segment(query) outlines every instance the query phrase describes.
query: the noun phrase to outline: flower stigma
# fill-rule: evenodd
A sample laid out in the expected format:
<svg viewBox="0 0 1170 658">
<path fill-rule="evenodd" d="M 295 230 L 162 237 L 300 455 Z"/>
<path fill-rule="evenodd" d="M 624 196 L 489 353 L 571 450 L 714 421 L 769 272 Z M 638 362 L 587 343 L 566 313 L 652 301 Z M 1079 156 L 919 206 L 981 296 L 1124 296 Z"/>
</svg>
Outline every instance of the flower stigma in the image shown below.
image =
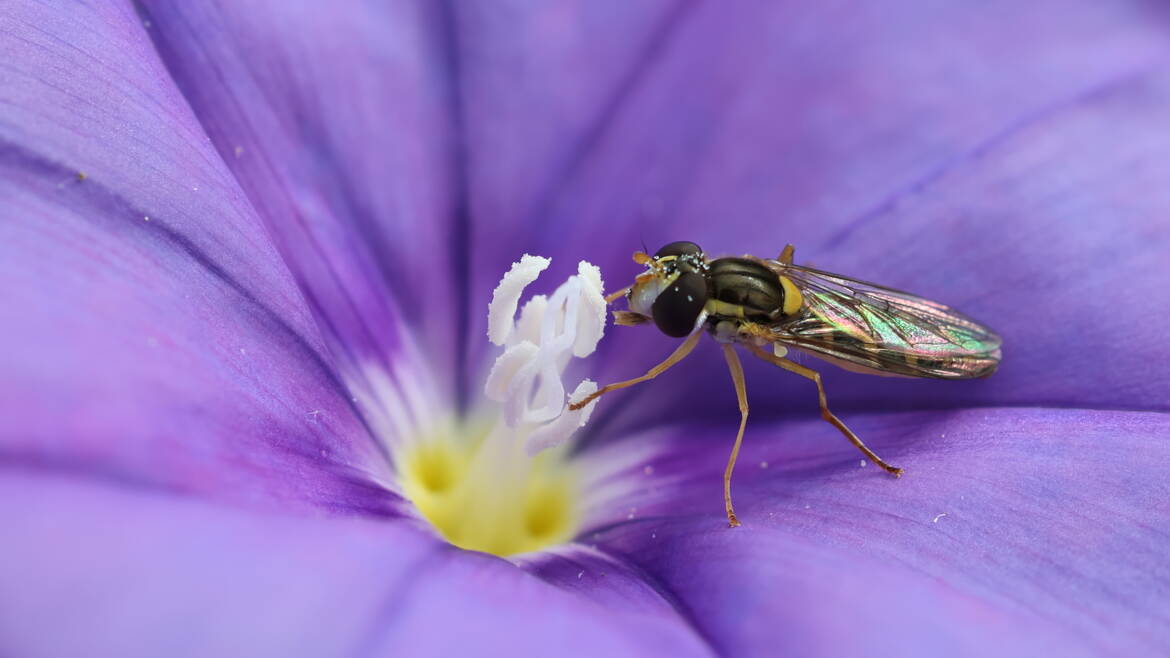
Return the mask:
<svg viewBox="0 0 1170 658">
<path fill-rule="evenodd" d="M 580 479 L 567 458 L 567 443 L 575 431 L 587 421 L 594 405 L 573 412 L 566 405 L 597 390 L 597 384 L 585 378 L 568 395 L 562 376 L 571 359 L 592 355 L 605 330 L 606 312 L 600 269 L 582 260 L 577 271 L 549 296 L 531 296 L 516 317 L 523 291 L 550 265 L 549 259 L 525 254 L 504 276 L 495 290 L 488 311 L 488 339 L 503 349 L 490 370 L 484 388 L 488 409 L 459 433 L 446 432 L 414 442 L 400 457 L 403 491 L 421 513 L 449 542 L 462 548 L 505 556 L 538 550 L 572 540 L 581 524 Z"/>
</svg>

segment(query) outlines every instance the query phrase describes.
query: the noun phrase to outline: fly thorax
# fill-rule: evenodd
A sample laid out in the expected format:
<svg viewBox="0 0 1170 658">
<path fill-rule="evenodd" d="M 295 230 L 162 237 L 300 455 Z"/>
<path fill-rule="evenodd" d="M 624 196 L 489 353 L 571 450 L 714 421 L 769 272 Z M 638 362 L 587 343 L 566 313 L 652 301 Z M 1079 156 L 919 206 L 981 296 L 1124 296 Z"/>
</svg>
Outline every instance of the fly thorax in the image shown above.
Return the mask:
<svg viewBox="0 0 1170 658">
<path fill-rule="evenodd" d="M 785 290 L 778 275 L 753 259 L 728 257 L 714 260 L 710 263 L 711 295 L 717 305 L 713 312 L 720 315 L 726 315 L 749 321 L 768 324 L 775 321 L 785 314 Z"/>
</svg>

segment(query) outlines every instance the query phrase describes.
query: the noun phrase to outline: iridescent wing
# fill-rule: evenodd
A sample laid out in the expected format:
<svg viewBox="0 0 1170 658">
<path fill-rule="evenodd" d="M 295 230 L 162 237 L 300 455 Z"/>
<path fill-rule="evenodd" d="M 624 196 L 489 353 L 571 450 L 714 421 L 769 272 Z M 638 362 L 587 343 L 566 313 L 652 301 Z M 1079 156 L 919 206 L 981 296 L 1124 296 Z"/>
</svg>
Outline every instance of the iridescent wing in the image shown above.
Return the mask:
<svg viewBox="0 0 1170 658">
<path fill-rule="evenodd" d="M 1000 360 L 1001 337 L 974 320 L 944 305 L 901 291 L 815 269 L 760 259 L 765 265 L 791 280 L 802 293 L 804 300 L 802 312 L 797 318 L 771 327 L 774 340 L 855 371 L 912 377 L 955 379 L 986 377 L 995 372 Z"/>
</svg>

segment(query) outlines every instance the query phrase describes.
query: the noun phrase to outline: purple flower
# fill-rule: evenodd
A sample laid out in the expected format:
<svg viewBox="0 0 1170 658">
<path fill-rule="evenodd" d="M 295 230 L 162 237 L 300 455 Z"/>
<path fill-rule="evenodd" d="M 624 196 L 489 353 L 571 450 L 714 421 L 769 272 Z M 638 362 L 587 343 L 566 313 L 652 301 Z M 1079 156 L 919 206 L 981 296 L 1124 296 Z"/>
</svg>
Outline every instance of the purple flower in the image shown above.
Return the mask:
<svg viewBox="0 0 1170 658">
<path fill-rule="evenodd" d="M 749 8 L 710 2 L 412 3 L 154 2 L 37 3 L 25 0 L 0 7 L 0 528 L 0 654 L 21 656 L 138 655 L 900 655 L 1152 655 L 1170 651 L 1169 403 L 1170 231 L 1170 26 L 1161 2 L 771 2 Z M 832 408 L 906 477 L 886 478 L 817 417 L 812 385 L 761 363 L 745 362 L 752 413 L 734 485 L 742 529 L 725 527 L 719 481 L 738 419 L 730 377 L 710 343 L 661 379 L 602 399 L 567 462 L 586 481 L 587 513 L 567 543 L 506 558 L 453 548 L 403 498 L 400 433 L 461 430 L 492 406 L 482 387 L 498 350 L 486 341 L 486 308 L 501 274 L 525 252 L 553 257 L 548 282 L 565 280 L 583 259 L 599 265 L 611 290 L 633 277 L 632 250 L 690 238 L 714 253 L 774 254 L 791 241 L 801 262 L 935 297 L 985 321 L 1005 337 L 1005 363 L 992 380 L 956 383 L 878 379 L 822 368 Z M 638 375 L 677 343 L 650 329 L 609 328 L 596 353 L 569 371 L 602 383 Z"/>
</svg>

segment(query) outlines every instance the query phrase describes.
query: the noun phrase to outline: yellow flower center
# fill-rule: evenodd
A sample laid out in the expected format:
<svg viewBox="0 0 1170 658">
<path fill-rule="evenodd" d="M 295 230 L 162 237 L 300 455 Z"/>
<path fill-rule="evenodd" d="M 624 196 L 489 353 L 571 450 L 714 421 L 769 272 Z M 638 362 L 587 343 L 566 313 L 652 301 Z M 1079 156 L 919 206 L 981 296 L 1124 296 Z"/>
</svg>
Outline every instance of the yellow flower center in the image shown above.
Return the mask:
<svg viewBox="0 0 1170 658">
<path fill-rule="evenodd" d="M 549 451 L 530 457 L 514 442 L 489 440 L 465 441 L 445 437 L 420 443 L 403 454 L 402 480 L 405 493 L 422 515 L 454 546 L 504 556 L 534 551 L 567 542 L 576 534 L 579 522 L 577 479 L 570 464 L 556 451 Z"/>
<path fill-rule="evenodd" d="M 598 388 L 585 379 L 568 395 L 561 378 L 570 358 L 592 354 L 605 329 L 606 313 L 599 270 L 582 261 L 577 272 L 549 297 L 537 296 L 526 302 L 517 323 L 515 316 L 522 291 L 550 262 L 546 259 L 525 255 L 504 277 L 494 293 L 488 316 L 489 340 L 503 348 L 489 375 L 483 391 L 494 404 L 485 405 L 480 417 L 495 418 L 478 426 L 421 437 L 395 452 L 404 493 L 443 537 L 456 546 L 503 556 L 534 551 L 567 542 L 577 533 L 581 518 L 579 480 L 566 456 L 568 439 L 588 418 L 592 406 L 569 411 L 566 399 L 581 399 Z"/>
</svg>

